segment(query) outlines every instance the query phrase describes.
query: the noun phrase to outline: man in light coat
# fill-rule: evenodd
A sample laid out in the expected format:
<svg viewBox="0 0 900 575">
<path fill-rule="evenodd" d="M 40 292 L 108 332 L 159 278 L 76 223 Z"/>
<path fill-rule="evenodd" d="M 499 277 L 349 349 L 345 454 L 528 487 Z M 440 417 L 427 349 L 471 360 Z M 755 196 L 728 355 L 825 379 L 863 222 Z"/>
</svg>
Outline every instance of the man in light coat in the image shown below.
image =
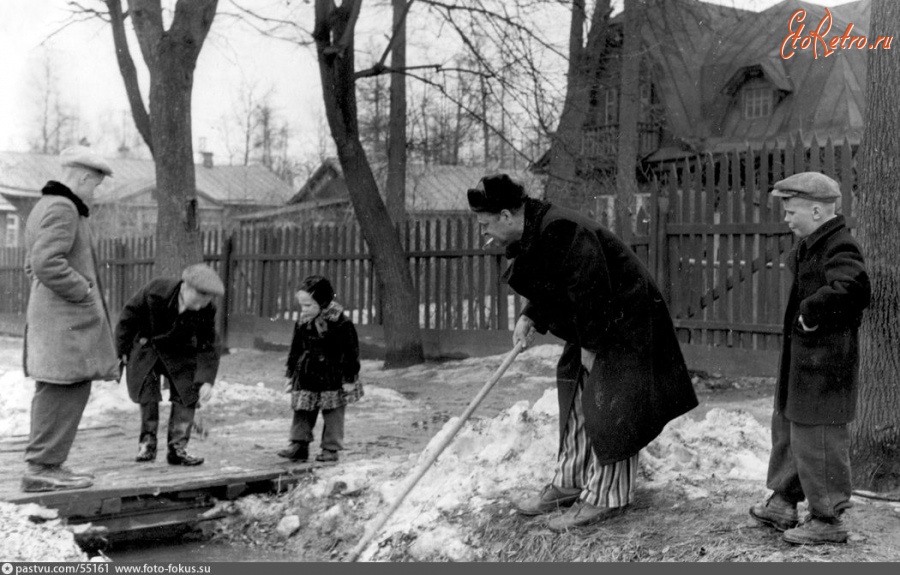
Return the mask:
<svg viewBox="0 0 900 575">
<path fill-rule="evenodd" d="M 22 480 L 22 491 L 35 492 L 85 488 L 92 486 L 92 475 L 75 473 L 63 464 L 67 459 L 94 380 L 119 380 L 119 370 L 107 308 L 98 281 L 98 272 L 89 221 L 89 208 L 95 189 L 112 171 L 106 161 L 87 147 L 77 146 L 63 150 L 60 156 L 63 169 L 60 181 L 49 181 L 27 219 L 25 272 L 31 280 L 26 319 L 24 358 L 24 373 L 37 382 L 32 403 L 30 437 L 25 452 L 27 468 Z"/>
</svg>

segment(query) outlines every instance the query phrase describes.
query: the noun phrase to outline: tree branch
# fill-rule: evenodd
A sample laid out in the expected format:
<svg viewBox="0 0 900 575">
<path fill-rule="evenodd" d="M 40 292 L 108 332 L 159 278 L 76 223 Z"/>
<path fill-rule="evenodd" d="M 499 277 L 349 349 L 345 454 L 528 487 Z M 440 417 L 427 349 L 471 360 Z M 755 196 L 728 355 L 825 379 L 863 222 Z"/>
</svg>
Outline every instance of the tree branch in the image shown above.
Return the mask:
<svg viewBox="0 0 900 575">
<path fill-rule="evenodd" d="M 124 26 L 124 21 L 128 14 L 123 14 L 120 0 L 104 0 L 109 11 L 108 16 L 111 24 L 114 44 L 119 69 L 124 81 L 127 96 L 135 125 L 142 138 L 153 156 L 154 150 L 152 139 L 150 119 L 141 94 L 135 65 L 130 53 Z"/>
</svg>

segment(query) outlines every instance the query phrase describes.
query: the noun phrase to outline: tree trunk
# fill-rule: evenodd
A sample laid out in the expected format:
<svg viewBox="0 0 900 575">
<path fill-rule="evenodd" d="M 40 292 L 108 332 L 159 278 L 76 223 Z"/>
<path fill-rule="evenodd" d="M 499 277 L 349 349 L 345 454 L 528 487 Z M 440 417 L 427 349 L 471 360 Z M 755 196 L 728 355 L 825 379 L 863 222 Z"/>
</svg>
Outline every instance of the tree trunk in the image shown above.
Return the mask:
<svg viewBox="0 0 900 575">
<path fill-rule="evenodd" d="M 386 197 L 388 210 L 391 220 L 396 227 L 406 220 L 405 200 L 406 196 L 406 170 L 407 164 L 406 133 L 407 126 L 406 115 L 407 104 L 406 93 L 406 75 L 396 71 L 406 69 L 406 31 L 405 24 L 407 0 L 392 0 L 394 38 L 392 43 L 391 66 L 394 71 L 391 75 L 390 94 L 390 111 L 388 145 L 388 167 Z"/>
<path fill-rule="evenodd" d="M 590 94 L 605 60 L 610 0 L 598 0 L 595 5 L 586 45 L 584 41 L 584 26 L 587 19 L 585 0 L 574 0 L 569 37 L 569 58 L 566 93 L 557 130 L 551 137 L 549 172 L 546 193 L 547 199 L 560 205 L 584 210 L 590 199 L 584 192 L 579 180 L 579 168 L 583 127 L 589 106 Z"/>
<path fill-rule="evenodd" d="M 354 209 L 367 245 L 372 255 L 378 281 L 378 291 L 383 299 L 382 316 L 386 345 L 385 368 L 401 367 L 424 361 L 418 314 L 418 299 L 414 288 L 407 261 L 397 234 L 394 230 L 386 207 L 379 194 L 376 182 L 359 138 L 354 72 L 353 34 L 361 0 L 344 1 L 339 9 L 329 0 L 316 0 L 316 21 L 313 36 L 316 43 L 326 114 Z"/>
<path fill-rule="evenodd" d="M 156 180 L 155 197 L 157 204 L 155 274 L 159 276 L 179 277 L 185 266 L 203 261 L 199 227 L 199 218 L 192 147 L 191 110 L 192 73 L 186 74 L 182 64 L 183 58 L 177 46 L 165 45 L 160 47 L 156 70 L 151 75 L 150 100 L 150 114 L 154 127 L 152 131 Z"/>
<path fill-rule="evenodd" d="M 866 94 L 865 129 L 861 149 L 858 211 L 858 238 L 863 248 L 872 285 L 872 303 L 865 313 L 860 333 L 860 382 L 857 418 L 851 426 L 852 438 L 851 458 L 854 486 L 884 492 L 900 489 L 900 344 L 900 309 L 897 304 L 897 295 L 900 291 L 900 237 L 896 226 L 898 218 L 897 183 L 900 179 L 900 103 L 896 89 L 900 82 L 900 55 L 894 50 L 869 50 Z M 890 35 L 900 28 L 900 4 L 894 0 L 874 0 L 872 5 L 870 35 Z"/>
<path fill-rule="evenodd" d="M 618 235 L 628 244 L 632 235 L 631 216 L 631 208 L 637 193 L 637 184 L 634 167 L 638 157 L 638 118 L 640 111 L 639 77 L 641 52 L 640 19 L 643 13 L 640 0 L 625 0 L 624 9 L 624 40 L 621 63 L 618 131 L 615 216 L 615 224 Z"/>
<path fill-rule="evenodd" d="M 186 265 L 202 261 L 192 142 L 191 115 L 191 100 L 194 71 L 199 54 L 216 13 L 217 0 L 178 0 L 170 26 L 165 30 L 160 0 L 128 0 L 129 11 L 144 61 L 150 73 L 149 114 L 144 109 L 137 81 L 137 77 L 124 34 L 124 17 L 119 0 L 105 0 L 111 20 L 118 62 L 137 127 L 151 151 L 155 162 L 156 186 L 154 193 L 158 206 L 155 275 L 178 276 Z"/>
</svg>

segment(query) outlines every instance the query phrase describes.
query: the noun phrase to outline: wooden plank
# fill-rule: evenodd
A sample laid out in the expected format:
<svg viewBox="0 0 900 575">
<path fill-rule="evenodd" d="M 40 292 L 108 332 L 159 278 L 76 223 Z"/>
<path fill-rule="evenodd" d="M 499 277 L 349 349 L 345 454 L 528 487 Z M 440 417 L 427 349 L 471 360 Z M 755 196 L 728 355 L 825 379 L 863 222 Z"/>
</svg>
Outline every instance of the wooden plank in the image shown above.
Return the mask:
<svg viewBox="0 0 900 575">
<path fill-rule="evenodd" d="M 716 236 L 711 227 L 715 222 L 716 197 L 715 174 L 716 167 L 712 158 L 708 156 L 706 161 L 705 186 L 705 221 L 710 224 L 709 232 L 706 236 L 706 242 L 704 256 L 704 260 L 706 268 L 706 281 L 704 285 L 704 291 L 711 291 L 715 289 L 716 273 L 714 263 L 716 259 Z M 703 318 L 710 320 L 714 317 L 714 310 L 710 299 L 709 305 L 704 305 L 700 302 L 699 307 L 703 309 Z M 704 342 L 713 345 L 719 342 L 715 332 L 706 329 Z"/>
<path fill-rule="evenodd" d="M 849 218 L 856 215 L 856 207 L 853 202 L 852 193 L 853 184 L 850 175 L 854 173 L 852 169 L 852 152 L 850 144 L 845 136 L 841 150 L 840 164 L 841 168 L 841 191 L 842 195 L 841 208 L 841 212 L 845 217 Z"/>
<path fill-rule="evenodd" d="M 484 294 L 476 289 L 475 268 L 475 256 L 469 256 L 465 258 L 467 269 L 466 268 L 467 290 L 467 319 L 464 329 L 476 329 L 478 326 L 476 322 L 475 310 L 476 302 L 481 300 Z M 466 240 L 465 247 L 469 250 L 474 250 L 476 238 L 476 220 L 470 216 L 466 221 Z"/>
<path fill-rule="evenodd" d="M 692 319 L 673 319 L 673 323 L 677 328 L 708 329 L 746 333 L 759 333 L 782 334 L 782 326 L 778 324 L 747 323 L 738 321 L 732 322 L 709 321 Z"/>
<path fill-rule="evenodd" d="M 433 305 L 433 301 L 431 289 L 432 281 L 432 257 L 423 257 L 424 275 L 424 283 L 425 285 L 423 302 L 425 319 L 423 328 L 428 329 L 434 327 Z M 426 251 L 429 251 L 432 245 L 432 223 L 430 219 L 425 220 L 424 239 L 424 247 Z"/>
<path fill-rule="evenodd" d="M 456 296 L 455 313 L 456 313 L 454 325 L 455 329 L 464 329 L 464 305 L 464 267 L 465 261 L 461 258 L 456 258 L 454 261 L 456 280 Z M 454 222 L 456 227 L 455 242 L 455 246 L 460 249 L 464 244 L 464 223 L 462 218 L 455 218 Z"/>
</svg>

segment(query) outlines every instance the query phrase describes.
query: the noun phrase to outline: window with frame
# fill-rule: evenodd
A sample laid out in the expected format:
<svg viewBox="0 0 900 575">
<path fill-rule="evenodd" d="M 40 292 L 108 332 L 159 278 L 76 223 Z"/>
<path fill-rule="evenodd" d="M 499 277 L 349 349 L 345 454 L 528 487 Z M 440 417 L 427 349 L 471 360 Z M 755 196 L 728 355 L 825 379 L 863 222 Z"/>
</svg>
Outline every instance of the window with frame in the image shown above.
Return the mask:
<svg viewBox="0 0 900 575">
<path fill-rule="evenodd" d="M 742 92 L 743 102 L 743 117 L 749 120 L 767 117 L 771 115 L 773 106 L 773 92 L 771 88 L 767 87 L 745 87 Z"/>
<path fill-rule="evenodd" d="M 17 215 L 11 214 L 6 214 L 5 239 L 5 247 L 18 247 L 19 229 L 19 219 Z"/>
</svg>

